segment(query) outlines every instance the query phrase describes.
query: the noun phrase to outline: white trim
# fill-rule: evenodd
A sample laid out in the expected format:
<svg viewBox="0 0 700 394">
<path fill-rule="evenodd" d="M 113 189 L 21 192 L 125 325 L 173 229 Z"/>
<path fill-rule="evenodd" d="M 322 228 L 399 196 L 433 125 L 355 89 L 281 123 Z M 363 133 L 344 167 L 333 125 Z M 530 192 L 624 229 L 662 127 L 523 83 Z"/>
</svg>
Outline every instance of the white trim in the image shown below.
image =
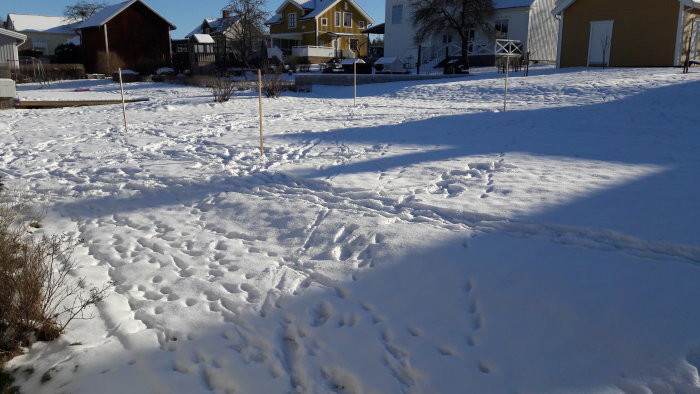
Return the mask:
<svg viewBox="0 0 700 394">
<path fill-rule="evenodd" d="M 366 20 L 369 25 L 374 24 L 374 20 L 365 12 L 363 8 L 359 6 L 355 0 L 344 0 L 349 3 L 358 11 L 359 11 Z M 318 14 L 314 16 L 314 19 L 318 19 L 321 16 L 331 8 L 342 0 L 336 0 L 331 3 L 318 12 Z M 301 19 L 306 19 L 302 17 Z"/>
<path fill-rule="evenodd" d="M 564 25 L 563 21 L 564 17 L 563 13 L 555 16 L 559 21 L 558 44 L 556 60 L 556 68 L 561 68 L 561 55 L 563 43 L 563 31 Z"/>
<path fill-rule="evenodd" d="M 7 36 L 16 39 L 18 43 L 18 45 L 21 45 L 26 41 L 27 37 L 26 35 L 21 33 L 1 28 L 0 29 L 0 35 Z"/>
<path fill-rule="evenodd" d="M 103 25 L 104 29 L 105 48 L 106 55 L 109 56 L 109 45 L 107 24 L 105 24 Z M 109 70 L 107 71 L 112 71 L 110 70 Z"/>
<path fill-rule="evenodd" d="M 284 8 L 286 4 L 291 4 L 295 6 L 301 10 L 303 14 L 303 10 L 304 10 L 302 6 L 296 2 L 292 0 L 285 0 L 278 8 L 275 12 L 275 14 L 282 14 L 283 8 Z"/>
<path fill-rule="evenodd" d="M 352 29 L 353 27 L 353 16 L 352 12 L 344 12 L 342 16 L 343 16 L 342 25 L 343 28 L 348 28 Z M 348 15 L 349 15 L 349 25 L 346 24 Z"/>
<path fill-rule="evenodd" d="M 554 15 L 558 15 L 560 14 L 567 8 L 575 2 L 575 0 L 564 0 L 555 6 L 555 8 L 550 12 Z"/>
<path fill-rule="evenodd" d="M 328 27 L 328 18 L 326 17 L 322 18 L 320 18 L 320 26 L 323 27 Z M 325 25 L 324 23 L 325 20 Z"/>
<path fill-rule="evenodd" d="M 686 16 L 685 6 L 681 3 L 679 3 L 679 11 L 677 31 L 676 36 L 676 44 L 674 58 L 674 66 L 682 66 L 681 61 L 683 50 L 683 39 L 684 27 Z"/>
<path fill-rule="evenodd" d="M 334 27 L 342 27 L 343 21 L 342 16 L 342 12 L 338 11 L 335 11 L 334 14 Z"/>
</svg>

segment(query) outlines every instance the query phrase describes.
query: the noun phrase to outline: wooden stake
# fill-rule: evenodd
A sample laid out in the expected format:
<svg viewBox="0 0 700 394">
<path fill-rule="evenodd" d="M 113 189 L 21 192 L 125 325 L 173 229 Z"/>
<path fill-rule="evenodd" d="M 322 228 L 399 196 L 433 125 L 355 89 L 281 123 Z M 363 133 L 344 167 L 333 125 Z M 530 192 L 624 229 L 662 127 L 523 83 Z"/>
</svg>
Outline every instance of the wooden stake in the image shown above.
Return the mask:
<svg viewBox="0 0 700 394">
<path fill-rule="evenodd" d="M 357 59 L 355 59 L 353 64 L 354 82 L 354 106 L 356 106 L 357 96 L 357 71 L 356 67 L 357 63 Z"/>
<path fill-rule="evenodd" d="M 263 126 L 263 117 L 262 94 L 262 74 L 260 69 L 258 69 L 259 104 L 259 118 L 260 140 L 260 155 L 264 157 L 264 147 Z"/>
<path fill-rule="evenodd" d="M 125 106 L 124 92 L 122 76 L 122 72 L 121 68 L 118 69 L 120 86 L 122 104 L 123 116 L 124 125 L 125 129 L 125 132 L 128 132 L 127 124 L 127 120 Z"/>
<path fill-rule="evenodd" d="M 507 108 L 508 85 L 509 69 L 509 64 L 510 56 L 507 56 L 506 70 L 505 83 L 504 98 L 504 102 L 503 111 L 506 112 Z"/>
</svg>

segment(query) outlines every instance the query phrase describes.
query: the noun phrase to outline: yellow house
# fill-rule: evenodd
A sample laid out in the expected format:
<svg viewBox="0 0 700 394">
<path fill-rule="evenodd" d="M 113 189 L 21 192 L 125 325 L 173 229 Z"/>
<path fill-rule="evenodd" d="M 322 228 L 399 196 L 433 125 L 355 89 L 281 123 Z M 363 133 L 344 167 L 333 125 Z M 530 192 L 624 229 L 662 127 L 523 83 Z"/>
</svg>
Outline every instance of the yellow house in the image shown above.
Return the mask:
<svg viewBox="0 0 700 394">
<path fill-rule="evenodd" d="M 269 26 L 272 46 L 281 49 L 285 55 L 300 58 L 309 63 L 323 62 L 333 58 L 350 58 L 366 56 L 368 48 L 368 37 L 360 33 L 375 21 L 353 0 L 285 0 L 277 9 L 274 16 L 265 23 Z"/>
</svg>

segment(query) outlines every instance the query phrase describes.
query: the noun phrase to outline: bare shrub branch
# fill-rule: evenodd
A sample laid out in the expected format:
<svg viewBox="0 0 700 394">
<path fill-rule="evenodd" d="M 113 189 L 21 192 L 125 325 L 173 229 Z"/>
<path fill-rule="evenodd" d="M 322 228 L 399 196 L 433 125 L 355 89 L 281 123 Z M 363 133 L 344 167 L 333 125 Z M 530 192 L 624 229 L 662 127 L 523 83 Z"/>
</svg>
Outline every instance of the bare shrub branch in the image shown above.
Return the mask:
<svg viewBox="0 0 700 394">
<path fill-rule="evenodd" d="M 204 82 L 205 85 L 210 88 L 215 102 L 221 103 L 222 102 L 227 102 L 233 95 L 236 89 L 236 83 L 229 78 L 225 77 L 208 77 Z"/>
<path fill-rule="evenodd" d="M 63 333 L 70 322 L 76 319 L 87 318 L 85 314 L 89 307 L 105 299 L 112 283 L 86 289 L 84 278 L 78 278 L 73 275 L 77 263 L 71 258 L 75 244 L 71 239 L 63 236 L 54 236 L 44 235 L 40 237 L 33 235 L 41 220 L 43 213 L 30 208 L 21 195 L 10 195 L 3 184 L 0 188 L 0 285 L 0 358 L 0 363 L 19 353 L 20 347 L 30 345 L 37 340 L 53 340 Z"/>
</svg>

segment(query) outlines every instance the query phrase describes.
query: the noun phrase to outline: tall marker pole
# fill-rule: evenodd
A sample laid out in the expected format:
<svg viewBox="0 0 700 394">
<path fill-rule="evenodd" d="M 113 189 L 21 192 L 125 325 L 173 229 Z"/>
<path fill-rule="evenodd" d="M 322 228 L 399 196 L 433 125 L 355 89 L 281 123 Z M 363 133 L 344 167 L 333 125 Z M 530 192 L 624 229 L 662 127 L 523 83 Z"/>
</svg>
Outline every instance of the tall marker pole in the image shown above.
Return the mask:
<svg viewBox="0 0 700 394">
<path fill-rule="evenodd" d="M 128 132 L 127 124 L 127 120 L 125 106 L 124 90 L 123 85 L 122 72 L 121 68 L 118 69 L 119 75 L 119 77 L 121 96 L 123 114 L 123 118 L 125 130 L 125 132 Z"/>
<path fill-rule="evenodd" d="M 357 94 L 357 69 L 356 67 L 357 63 L 356 58 L 353 63 L 354 84 L 354 106 L 356 106 Z"/>
<path fill-rule="evenodd" d="M 260 140 L 260 155 L 264 157 L 264 148 L 263 125 L 263 117 L 262 94 L 262 76 L 261 69 L 258 69 L 258 76 L 259 110 L 259 118 Z"/>
<path fill-rule="evenodd" d="M 508 88 L 509 68 L 509 64 L 510 56 L 507 56 L 506 71 L 505 82 L 504 101 L 504 113 L 507 109 L 507 104 Z"/>
</svg>

